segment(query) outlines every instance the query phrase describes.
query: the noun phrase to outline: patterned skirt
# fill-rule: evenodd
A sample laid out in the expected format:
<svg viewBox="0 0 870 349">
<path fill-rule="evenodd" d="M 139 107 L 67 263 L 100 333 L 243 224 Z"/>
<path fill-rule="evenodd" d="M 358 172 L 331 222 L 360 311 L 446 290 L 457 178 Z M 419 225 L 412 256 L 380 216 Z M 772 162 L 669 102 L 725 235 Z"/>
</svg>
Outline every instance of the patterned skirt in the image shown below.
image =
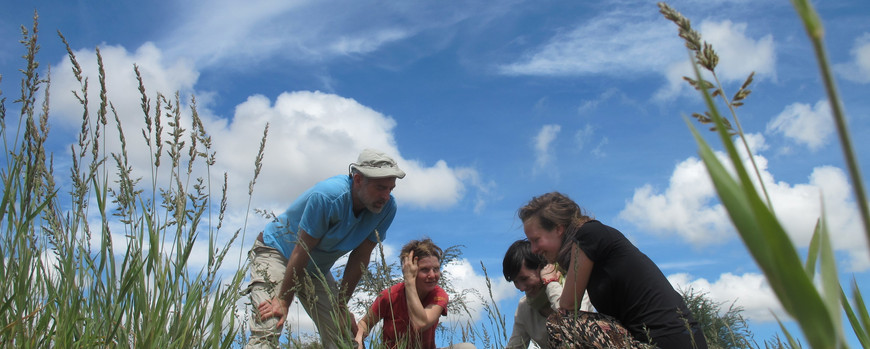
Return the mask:
<svg viewBox="0 0 870 349">
<path fill-rule="evenodd" d="M 600 313 L 578 311 L 574 312 L 559 312 L 551 314 L 548 318 L 547 326 L 550 348 L 625 348 L 654 349 L 655 346 L 641 342 L 632 337 L 628 330 L 613 317 Z"/>
</svg>

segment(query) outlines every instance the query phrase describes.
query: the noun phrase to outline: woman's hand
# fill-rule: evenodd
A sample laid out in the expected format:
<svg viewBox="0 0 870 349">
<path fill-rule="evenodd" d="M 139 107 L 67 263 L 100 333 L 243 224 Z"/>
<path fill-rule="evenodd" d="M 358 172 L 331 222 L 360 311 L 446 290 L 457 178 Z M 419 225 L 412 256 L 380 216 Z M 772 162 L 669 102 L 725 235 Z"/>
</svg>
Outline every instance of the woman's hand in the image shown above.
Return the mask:
<svg viewBox="0 0 870 349">
<path fill-rule="evenodd" d="M 417 273 L 419 268 L 418 265 L 418 258 L 414 257 L 414 253 L 412 249 L 402 262 L 402 267 L 405 284 L 411 283 L 415 284 L 416 278 Z"/>
<path fill-rule="evenodd" d="M 350 333 L 355 336 L 360 332 L 359 329 L 357 322 L 353 313 L 348 310 L 347 305 L 342 306 L 344 307 L 343 311 L 346 313 L 349 318 L 351 329 L 350 328 Z"/>
</svg>

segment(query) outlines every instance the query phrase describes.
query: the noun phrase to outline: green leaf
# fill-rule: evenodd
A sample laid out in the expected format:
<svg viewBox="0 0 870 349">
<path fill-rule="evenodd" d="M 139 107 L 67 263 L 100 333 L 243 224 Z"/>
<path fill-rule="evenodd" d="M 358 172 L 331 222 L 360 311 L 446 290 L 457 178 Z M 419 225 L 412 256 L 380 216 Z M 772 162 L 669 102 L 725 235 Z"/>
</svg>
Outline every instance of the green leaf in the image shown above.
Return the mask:
<svg viewBox="0 0 870 349">
<path fill-rule="evenodd" d="M 779 325 L 781 330 L 786 337 L 788 341 L 790 349 L 791 348 L 801 348 L 800 344 L 799 344 L 791 334 L 785 327 L 780 319 L 774 314 L 773 314 L 777 321 L 778 325 Z"/>
<path fill-rule="evenodd" d="M 866 330 L 862 326 L 853 310 L 845 293 L 841 286 L 840 291 L 841 301 L 844 312 L 845 311 L 846 315 L 849 320 L 852 327 L 853 331 L 864 349 L 870 347 L 870 339 Z"/>
<path fill-rule="evenodd" d="M 810 278 L 810 279 L 814 279 L 815 269 L 815 264 L 818 257 L 819 250 L 820 228 L 821 219 L 818 219 L 815 226 L 814 232 L 812 236 L 808 250 L 807 260 L 806 261 L 805 270 Z"/>
<path fill-rule="evenodd" d="M 725 127 L 709 93 L 702 91 L 709 110 L 716 125 L 721 140 L 734 167 L 737 179 L 732 178 L 724 169 L 724 167 L 693 128 L 693 133 L 701 148 L 700 153 L 723 205 L 726 209 L 747 247 L 766 276 L 772 288 L 788 313 L 796 319 L 812 347 L 825 348 L 837 347 L 837 343 L 843 343 L 841 332 L 830 317 L 830 313 L 811 280 L 807 275 L 793 244 L 773 213 L 758 194 Z M 696 75 L 700 76 L 697 66 L 694 66 Z"/>
<path fill-rule="evenodd" d="M 857 309 L 864 328 L 865 333 L 870 334 L 870 314 L 868 314 L 867 308 L 862 295 L 858 286 L 857 282 L 853 279 L 853 296 L 855 299 L 855 305 Z"/>
<path fill-rule="evenodd" d="M 823 299 L 826 305 L 835 329 L 837 331 L 836 336 L 842 339 L 843 335 L 840 311 L 841 307 L 840 300 L 840 292 L 841 288 L 838 276 L 833 249 L 827 227 L 825 215 L 826 216 L 824 203 L 822 202 L 822 210 L 820 228 L 821 243 L 820 244 L 820 273 L 822 284 L 822 289 L 824 290 Z"/>
</svg>

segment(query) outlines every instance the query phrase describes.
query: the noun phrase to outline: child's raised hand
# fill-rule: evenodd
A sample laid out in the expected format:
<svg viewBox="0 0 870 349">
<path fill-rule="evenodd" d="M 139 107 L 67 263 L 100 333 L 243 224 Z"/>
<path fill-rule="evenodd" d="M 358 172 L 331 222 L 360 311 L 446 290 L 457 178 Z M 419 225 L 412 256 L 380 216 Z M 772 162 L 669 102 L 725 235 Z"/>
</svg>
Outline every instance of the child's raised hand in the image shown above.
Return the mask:
<svg viewBox="0 0 870 349">
<path fill-rule="evenodd" d="M 558 281 L 561 277 L 561 274 L 556 267 L 552 264 L 548 264 L 542 268 L 540 272 L 540 278 L 542 282 L 546 283 L 554 281 Z"/>
</svg>

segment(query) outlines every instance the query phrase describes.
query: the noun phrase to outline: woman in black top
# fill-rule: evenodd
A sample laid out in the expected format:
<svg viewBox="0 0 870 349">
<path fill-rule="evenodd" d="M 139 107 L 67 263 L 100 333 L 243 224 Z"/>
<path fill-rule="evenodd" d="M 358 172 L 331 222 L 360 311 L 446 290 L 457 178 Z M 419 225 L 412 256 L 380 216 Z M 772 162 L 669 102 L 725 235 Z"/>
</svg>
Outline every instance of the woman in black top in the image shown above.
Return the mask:
<svg viewBox="0 0 870 349">
<path fill-rule="evenodd" d="M 622 233 L 587 216 L 574 201 L 559 192 L 551 192 L 534 198 L 517 213 L 523 223 L 525 233 L 531 243 L 533 252 L 541 254 L 549 261 L 558 263 L 566 278 L 560 306 L 564 313 L 573 313 L 578 321 L 569 322 L 583 330 L 588 330 L 584 321 L 601 321 L 584 313 L 582 317 L 576 317 L 584 291 L 588 292 L 592 304 L 599 313 L 608 315 L 618 321 L 612 327 L 624 326 L 635 340 L 641 343 L 651 343 L 660 348 L 706 348 L 706 342 L 698 324 L 694 319 L 681 296 L 677 293 L 657 266 L 644 254 L 637 249 Z M 600 326 L 608 331 L 609 326 Z"/>
</svg>

